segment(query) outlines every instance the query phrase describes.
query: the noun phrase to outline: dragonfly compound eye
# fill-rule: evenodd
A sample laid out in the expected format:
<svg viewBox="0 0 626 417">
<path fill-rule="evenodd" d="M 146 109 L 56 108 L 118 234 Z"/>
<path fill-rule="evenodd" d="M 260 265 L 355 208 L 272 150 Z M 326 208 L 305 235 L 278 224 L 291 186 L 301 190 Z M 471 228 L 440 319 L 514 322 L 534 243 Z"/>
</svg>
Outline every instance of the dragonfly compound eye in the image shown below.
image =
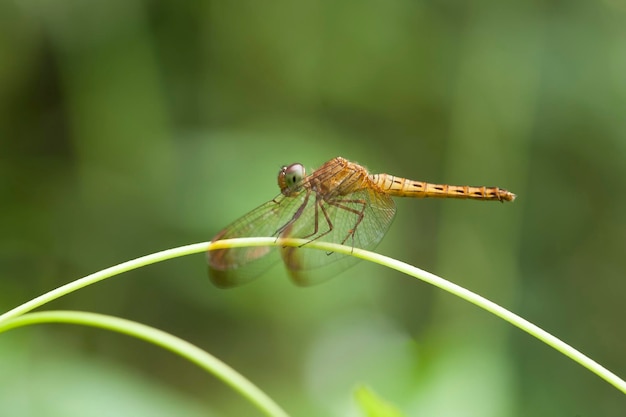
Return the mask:
<svg viewBox="0 0 626 417">
<path fill-rule="evenodd" d="M 305 176 L 305 169 L 303 165 L 299 163 L 295 163 L 285 167 L 282 167 L 279 173 L 278 178 L 278 184 L 281 190 L 281 193 L 285 195 L 290 195 L 297 190 L 298 185 Z"/>
</svg>

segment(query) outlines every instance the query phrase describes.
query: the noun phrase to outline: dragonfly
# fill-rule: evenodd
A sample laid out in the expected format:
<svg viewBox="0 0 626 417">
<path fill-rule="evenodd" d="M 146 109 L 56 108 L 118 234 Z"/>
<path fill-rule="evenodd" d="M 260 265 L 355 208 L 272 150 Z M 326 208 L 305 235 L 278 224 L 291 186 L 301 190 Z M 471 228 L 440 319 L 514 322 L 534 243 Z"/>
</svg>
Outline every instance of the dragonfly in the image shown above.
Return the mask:
<svg viewBox="0 0 626 417">
<path fill-rule="evenodd" d="M 371 174 L 363 166 L 340 157 L 329 160 L 308 176 L 302 163 L 295 163 L 281 168 L 278 174 L 279 195 L 235 221 L 217 234 L 212 241 L 235 238 L 250 237 L 300 238 L 309 242 L 318 241 L 337 243 L 367 250 L 373 250 L 383 238 L 392 223 L 396 210 L 392 197 L 471 199 L 485 201 L 509 202 L 515 200 L 516 195 L 500 187 L 446 185 L 411 180 L 387 174 Z M 310 249 L 305 244 L 299 247 L 255 247 L 219 249 L 208 251 L 209 276 L 215 285 L 222 288 L 233 287 L 251 281 L 282 260 L 292 281 L 298 286 L 307 286 L 319 283 L 341 272 L 359 261 L 356 257 Z"/>
</svg>

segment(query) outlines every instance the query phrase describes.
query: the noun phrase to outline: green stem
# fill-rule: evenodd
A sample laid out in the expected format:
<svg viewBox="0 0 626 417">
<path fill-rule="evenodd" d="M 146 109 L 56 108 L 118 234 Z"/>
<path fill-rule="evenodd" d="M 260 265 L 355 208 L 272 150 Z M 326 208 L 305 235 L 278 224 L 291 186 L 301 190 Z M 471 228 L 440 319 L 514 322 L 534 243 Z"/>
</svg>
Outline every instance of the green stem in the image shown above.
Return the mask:
<svg viewBox="0 0 626 417">
<path fill-rule="evenodd" d="M 626 394 L 626 382 L 599 364 L 544 330 L 496 304 L 466 289 L 420 269 L 388 257 L 371 252 L 356 248 L 318 241 L 309 241 L 297 239 L 255 238 L 241 238 L 218 241 L 211 243 L 201 243 L 173 249 L 146 256 L 115 266 L 85 277 L 51 291 L 7 312 L 0 316 L 0 325 L 7 320 L 18 316 L 46 303 L 85 286 L 115 275 L 153 263 L 185 255 L 218 249 L 257 246 L 291 246 L 298 247 L 304 245 L 308 248 L 340 253 L 353 256 L 386 266 L 422 280 L 470 302 L 499 317 L 537 338 L 602 378 L 621 391 Z"/>
<path fill-rule="evenodd" d="M 186 341 L 160 330 L 135 322 L 115 317 L 87 312 L 67 311 L 48 311 L 31 313 L 15 318 L 0 323 L 0 333 L 15 328 L 34 324 L 47 323 L 69 323 L 96 327 L 114 331 L 132 336 L 149 342 L 162 347 L 194 363 L 218 377 L 249 400 L 268 416 L 273 417 L 288 417 L 287 413 L 283 410 L 263 392 L 248 380 L 227 365 L 208 353 Z"/>
<path fill-rule="evenodd" d="M 208 247 L 208 243 L 200 243 L 176 248 L 159 252 L 122 263 L 76 280 L 55 289 L 33 299 L 1 315 L 0 316 L 0 323 L 11 318 L 17 317 L 42 305 L 82 288 L 122 273 L 155 263 L 187 255 L 206 251 Z"/>
</svg>

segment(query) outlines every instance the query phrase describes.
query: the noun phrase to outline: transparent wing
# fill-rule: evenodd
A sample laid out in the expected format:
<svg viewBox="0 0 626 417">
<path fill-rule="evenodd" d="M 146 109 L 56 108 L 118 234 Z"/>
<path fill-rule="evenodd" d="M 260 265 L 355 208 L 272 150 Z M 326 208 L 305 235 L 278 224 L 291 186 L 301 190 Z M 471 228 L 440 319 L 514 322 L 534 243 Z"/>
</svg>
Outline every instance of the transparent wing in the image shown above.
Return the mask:
<svg viewBox="0 0 626 417">
<path fill-rule="evenodd" d="M 325 189 L 325 194 L 317 194 L 313 180 L 327 185 L 335 173 L 329 169 L 314 174 L 303 182 L 298 193 L 289 196 L 281 195 L 257 208 L 234 222 L 213 238 L 213 240 L 260 236 L 298 238 L 343 244 L 357 248 L 372 249 L 376 247 L 387 231 L 395 214 L 395 205 L 389 196 L 372 188 L 365 187 L 352 192 L 340 193 Z M 208 252 L 209 272 L 213 283 L 220 287 L 230 287 L 248 282 L 264 272 L 282 257 L 284 263 L 294 283 L 304 286 L 318 283 L 328 279 L 356 263 L 358 259 L 350 256 L 310 249 L 305 246 L 299 247 L 282 247 L 279 252 L 273 247 L 258 247 L 223 249 Z M 338 191 L 348 182 L 333 183 Z"/>
<path fill-rule="evenodd" d="M 223 249 L 208 251 L 207 256 L 209 267 L 209 275 L 212 281 L 216 286 L 225 288 L 243 284 L 252 280 L 264 272 L 280 259 L 275 247 L 247 247 L 243 248 Z M 302 204 L 306 196 L 306 192 L 304 191 L 296 196 L 288 197 L 281 195 L 246 214 L 228 226 L 214 237 L 212 241 L 224 239 L 247 237 L 276 237 L 279 230 L 284 224 L 288 223 Z"/>
<path fill-rule="evenodd" d="M 375 248 L 383 238 L 392 222 L 395 212 L 395 204 L 389 196 L 371 189 L 363 189 L 344 196 L 315 200 L 311 198 L 307 208 L 298 219 L 281 232 L 281 237 L 297 237 L 335 243 L 370 250 Z M 291 247 L 281 247 L 280 252 L 283 260 L 294 283 L 303 286 L 314 285 L 333 277 L 356 263 L 360 259 L 350 256 L 310 249 L 305 245 L 299 248 Z"/>
</svg>

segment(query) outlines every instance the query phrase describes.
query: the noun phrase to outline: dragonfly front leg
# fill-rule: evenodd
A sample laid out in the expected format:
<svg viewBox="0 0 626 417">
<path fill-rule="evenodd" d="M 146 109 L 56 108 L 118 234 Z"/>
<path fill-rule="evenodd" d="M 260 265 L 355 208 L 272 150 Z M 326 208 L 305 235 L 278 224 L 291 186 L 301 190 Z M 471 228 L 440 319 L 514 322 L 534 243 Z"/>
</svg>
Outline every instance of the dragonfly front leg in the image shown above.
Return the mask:
<svg viewBox="0 0 626 417">
<path fill-rule="evenodd" d="M 297 222 L 301 217 L 303 213 L 307 208 L 311 191 L 309 190 L 307 193 L 303 202 L 298 208 L 290 220 L 278 229 L 275 233 L 277 236 L 277 240 L 280 236 L 285 238 L 296 237 L 303 239 L 307 239 L 313 237 L 309 242 L 319 239 L 329 233 L 333 230 L 333 225 L 331 219 L 322 203 L 323 201 L 322 197 L 316 193 L 316 196 L 314 206 L 313 229 L 311 233 L 304 235 L 294 235 L 292 232 Z M 318 235 L 320 229 L 319 220 L 319 211 L 321 210 L 329 229 Z"/>
<path fill-rule="evenodd" d="M 314 227 L 312 233 L 301 237 L 304 239 L 316 236 L 312 239 L 308 241 L 310 242 L 316 240 L 330 233 L 333 229 L 333 224 L 323 204 L 322 204 L 324 200 L 318 195 L 316 195 L 315 207 L 314 214 Z M 328 226 L 329 229 L 318 235 L 320 229 L 319 224 L 319 211 L 321 211 Z"/>
<path fill-rule="evenodd" d="M 290 230 L 292 226 L 301 216 L 303 212 L 307 207 L 310 196 L 311 191 L 307 190 L 305 197 L 302 203 L 298 208 L 290 220 L 282 226 L 273 234 L 277 236 L 277 239 L 283 235 L 288 229 Z M 289 237 L 288 235 L 283 237 Z"/>
</svg>

